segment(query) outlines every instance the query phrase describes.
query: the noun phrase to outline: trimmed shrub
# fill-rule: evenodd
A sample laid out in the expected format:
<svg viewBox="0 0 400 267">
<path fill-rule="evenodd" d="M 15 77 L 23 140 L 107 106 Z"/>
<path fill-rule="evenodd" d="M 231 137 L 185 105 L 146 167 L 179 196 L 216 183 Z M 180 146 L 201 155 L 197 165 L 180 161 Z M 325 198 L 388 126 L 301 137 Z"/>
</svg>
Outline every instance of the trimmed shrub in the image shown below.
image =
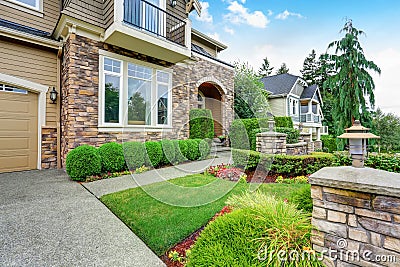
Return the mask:
<svg viewBox="0 0 400 267">
<path fill-rule="evenodd" d="M 311 186 L 307 186 L 307 187 L 302 188 L 293 192 L 289 197 L 289 201 L 293 203 L 297 206 L 298 209 L 311 213 L 313 209 L 313 204 L 311 196 Z"/>
<path fill-rule="evenodd" d="M 211 110 L 207 109 L 192 109 L 189 113 L 189 133 L 190 139 L 197 139 L 214 138 L 214 123 Z"/>
<path fill-rule="evenodd" d="M 287 134 L 286 141 L 287 144 L 291 144 L 298 143 L 298 141 L 300 134 L 299 130 L 293 128 L 287 127 L 276 127 L 275 130 L 277 132 Z"/>
<path fill-rule="evenodd" d="M 108 143 L 104 144 L 97 149 L 98 154 L 101 158 L 102 171 L 105 172 L 117 172 L 122 171 L 126 169 L 126 165 L 123 151 L 122 146 L 121 144 L 114 142 L 110 142 L 112 143 Z"/>
<path fill-rule="evenodd" d="M 144 143 L 146 150 L 147 155 L 145 158 L 145 165 L 147 166 L 156 168 L 160 164 L 163 154 L 161 144 L 158 142 L 152 141 L 148 141 Z"/>
<path fill-rule="evenodd" d="M 129 170 L 133 171 L 140 167 L 141 167 L 146 164 L 145 163 L 146 149 L 144 144 L 140 142 L 126 142 L 122 144 L 126 162 L 129 169 Z"/>
<path fill-rule="evenodd" d="M 400 171 L 400 155 L 386 154 L 371 154 L 373 153 L 369 154 L 367 159 L 365 163 L 365 165 L 371 168 L 379 169 L 391 172 L 395 172 L 399 173 Z"/>
<path fill-rule="evenodd" d="M 274 117 L 275 125 L 275 127 L 282 127 L 289 128 L 293 128 L 293 122 L 291 117 L 287 116 L 282 116 L 284 117 Z"/>
<path fill-rule="evenodd" d="M 161 140 L 160 143 L 162 150 L 162 157 L 160 162 L 162 165 L 173 164 L 176 160 L 175 151 L 175 147 L 173 141 L 169 140 Z"/>
<path fill-rule="evenodd" d="M 175 144 L 174 142 L 175 147 L 175 151 L 176 157 L 177 162 L 180 163 L 184 162 L 188 160 L 186 157 L 188 148 L 187 146 L 187 142 L 184 140 L 176 140 Z"/>
<path fill-rule="evenodd" d="M 333 153 L 331 152 L 337 151 L 336 138 L 335 138 L 330 135 L 321 135 L 321 139 L 323 148 L 328 152 Z"/>
<path fill-rule="evenodd" d="M 200 155 L 199 148 L 199 139 L 188 139 L 183 141 L 187 143 L 186 144 L 187 148 L 185 156 L 187 159 L 193 161 L 199 159 Z"/>
<path fill-rule="evenodd" d="M 200 159 L 202 160 L 206 159 L 210 154 L 211 150 L 211 139 L 203 139 L 202 141 L 201 139 L 198 145 L 199 147 Z"/>
<path fill-rule="evenodd" d="M 74 149 L 69 152 L 66 158 L 66 170 L 71 179 L 77 181 L 85 181 L 88 176 L 99 174 L 101 171 L 102 166 L 101 165 L 101 158 L 97 152 L 97 149 L 91 146 L 87 145 L 83 145 Z"/>
<path fill-rule="evenodd" d="M 311 174 L 324 167 L 332 166 L 335 161 L 334 155 L 327 153 L 317 153 L 309 155 L 294 156 L 288 155 L 269 155 L 254 151 L 233 149 L 232 152 L 233 161 L 236 166 L 243 167 L 247 170 L 254 170 L 258 167 L 268 170 L 273 174 L 278 174 L 284 176 L 299 176 Z"/>
<path fill-rule="evenodd" d="M 268 128 L 268 119 L 260 119 L 254 118 L 252 119 L 237 119 L 233 121 L 231 126 L 229 135 L 232 148 L 243 149 L 251 149 L 251 143 L 255 138 L 255 134 L 253 131 L 260 128 Z"/>
</svg>

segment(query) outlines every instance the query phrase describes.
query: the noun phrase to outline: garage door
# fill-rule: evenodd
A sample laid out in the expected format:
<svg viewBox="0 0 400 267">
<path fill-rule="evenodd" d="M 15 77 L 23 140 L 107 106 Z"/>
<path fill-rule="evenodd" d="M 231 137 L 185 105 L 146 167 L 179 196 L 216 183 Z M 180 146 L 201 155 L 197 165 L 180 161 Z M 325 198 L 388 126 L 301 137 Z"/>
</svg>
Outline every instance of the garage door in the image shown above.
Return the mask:
<svg viewBox="0 0 400 267">
<path fill-rule="evenodd" d="M 30 92 L 0 84 L 0 172 L 6 172 L 26 170 L 37 169 L 38 140 L 38 95 Z"/>
</svg>

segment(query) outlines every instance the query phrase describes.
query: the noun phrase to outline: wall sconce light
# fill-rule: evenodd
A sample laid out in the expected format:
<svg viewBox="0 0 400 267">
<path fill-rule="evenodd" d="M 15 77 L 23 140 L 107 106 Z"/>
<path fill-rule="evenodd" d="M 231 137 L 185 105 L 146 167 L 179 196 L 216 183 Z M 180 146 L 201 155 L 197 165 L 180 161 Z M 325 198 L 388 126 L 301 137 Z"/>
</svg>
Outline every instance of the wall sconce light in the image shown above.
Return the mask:
<svg viewBox="0 0 400 267">
<path fill-rule="evenodd" d="M 51 101 L 52 101 L 53 104 L 57 103 L 56 102 L 58 93 L 55 89 L 55 88 L 54 86 L 51 92 L 50 91 L 50 96 L 49 96 Z"/>
<path fill-rule="evenodd" d="M 177 4 L 177 0 L 170 0 L 170 5 L 171 7 L 175 7 Z"/>
<path fill-rule="evenodd" d="M 364 162 L 367 156 L 367 147 L 368 139 L 379 139 L 380 137 L 373 134 L 369 132 L 370 129 L 362 126 L 359 120 L 356 120 L 352 127 L 345 129 L 347 132 L 337 137 L 340 138 L 349 140 L 349 152 L 351 156 L 352 160 L 352 166 L 358 168 L 364 168 Z"/>
</svg>

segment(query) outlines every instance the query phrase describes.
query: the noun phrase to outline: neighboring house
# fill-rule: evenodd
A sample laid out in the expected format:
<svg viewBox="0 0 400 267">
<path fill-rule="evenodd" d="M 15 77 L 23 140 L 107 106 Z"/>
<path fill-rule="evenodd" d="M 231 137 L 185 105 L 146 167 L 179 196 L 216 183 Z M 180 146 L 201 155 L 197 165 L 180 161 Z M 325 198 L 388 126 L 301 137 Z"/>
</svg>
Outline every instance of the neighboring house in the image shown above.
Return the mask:
<svg viewBox="0 0 400 267">
<path fill-rule="evenodd" d="M 189 110 L 193 108 L 211 108 L 214 117 L 216 135 L 225 134 L 233 118 L 234 67 L 217 59 L 217 54 L 227 48 L 223 44 L 191 28 L 191 22 L 188 17 L 190 12 L 195 11 L 200 15 L 201 7 L 198 0 L 62 0 L 0 0 L 0 172 L 48 168 L 63 167 L 67 153 L 79 145 L 87 144 L 96 146 L 113 141 L 117 142 L 188 138 Z M 48 98 L 53 88 L 59 94 L 54 103 Z"/>
<path fill-rule="evenodd" d="M 294 124 L 298 128 L 300 123 L 302 123 L 304 131 L 308 131 L 313 134 L 314 139 L 318 140 L 319 142 L 321 133 L 323 134 L 327 131 L 326 127 L 322 126 L 323 115 L 321 107 L 323 103 L 318 85 L 309 85 L 300 77 L 289 74 L 279 74 L 281 75 L 268 76 L 261 79 L 263 83 L 266 91 L 270 92 L 269 103 L 273 116 L 291 116 Z"/>
</svg>

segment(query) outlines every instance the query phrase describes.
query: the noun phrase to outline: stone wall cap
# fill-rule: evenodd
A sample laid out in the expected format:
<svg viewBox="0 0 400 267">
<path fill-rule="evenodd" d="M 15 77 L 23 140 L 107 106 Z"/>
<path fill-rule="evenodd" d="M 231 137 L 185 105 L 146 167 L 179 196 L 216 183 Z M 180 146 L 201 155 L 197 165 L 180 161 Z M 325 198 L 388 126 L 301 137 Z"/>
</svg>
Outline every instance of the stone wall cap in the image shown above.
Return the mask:
<svg viewBox="0 0 400 267">
<path fill-rule="evenodd" d="M 275 132 L 264 132 L 256 134 L 256 136 L 260 136 L 275 137 L 282 137 L 287 136 L 287 134 Z"/>
<path fill-rule="evenodd" d="M 326 167 L 311 175 L 309 179 L 310 184 L 357 191 L 388 196 L 393 196 L 398 197 L 400 194 L 400 174 L 386 171 L 369 168 L 356 168 L 348 166 L 344 166 L 342 167 Z"/>
<path fill-rule="evenodd" d="M 290 148 L 297 147 L 301 147 L 307 145 L 307 142 L 297 142 L 299 143 L 290 144 L 286 144 L 286 147 L 292 147 Z"/>
</svg>

